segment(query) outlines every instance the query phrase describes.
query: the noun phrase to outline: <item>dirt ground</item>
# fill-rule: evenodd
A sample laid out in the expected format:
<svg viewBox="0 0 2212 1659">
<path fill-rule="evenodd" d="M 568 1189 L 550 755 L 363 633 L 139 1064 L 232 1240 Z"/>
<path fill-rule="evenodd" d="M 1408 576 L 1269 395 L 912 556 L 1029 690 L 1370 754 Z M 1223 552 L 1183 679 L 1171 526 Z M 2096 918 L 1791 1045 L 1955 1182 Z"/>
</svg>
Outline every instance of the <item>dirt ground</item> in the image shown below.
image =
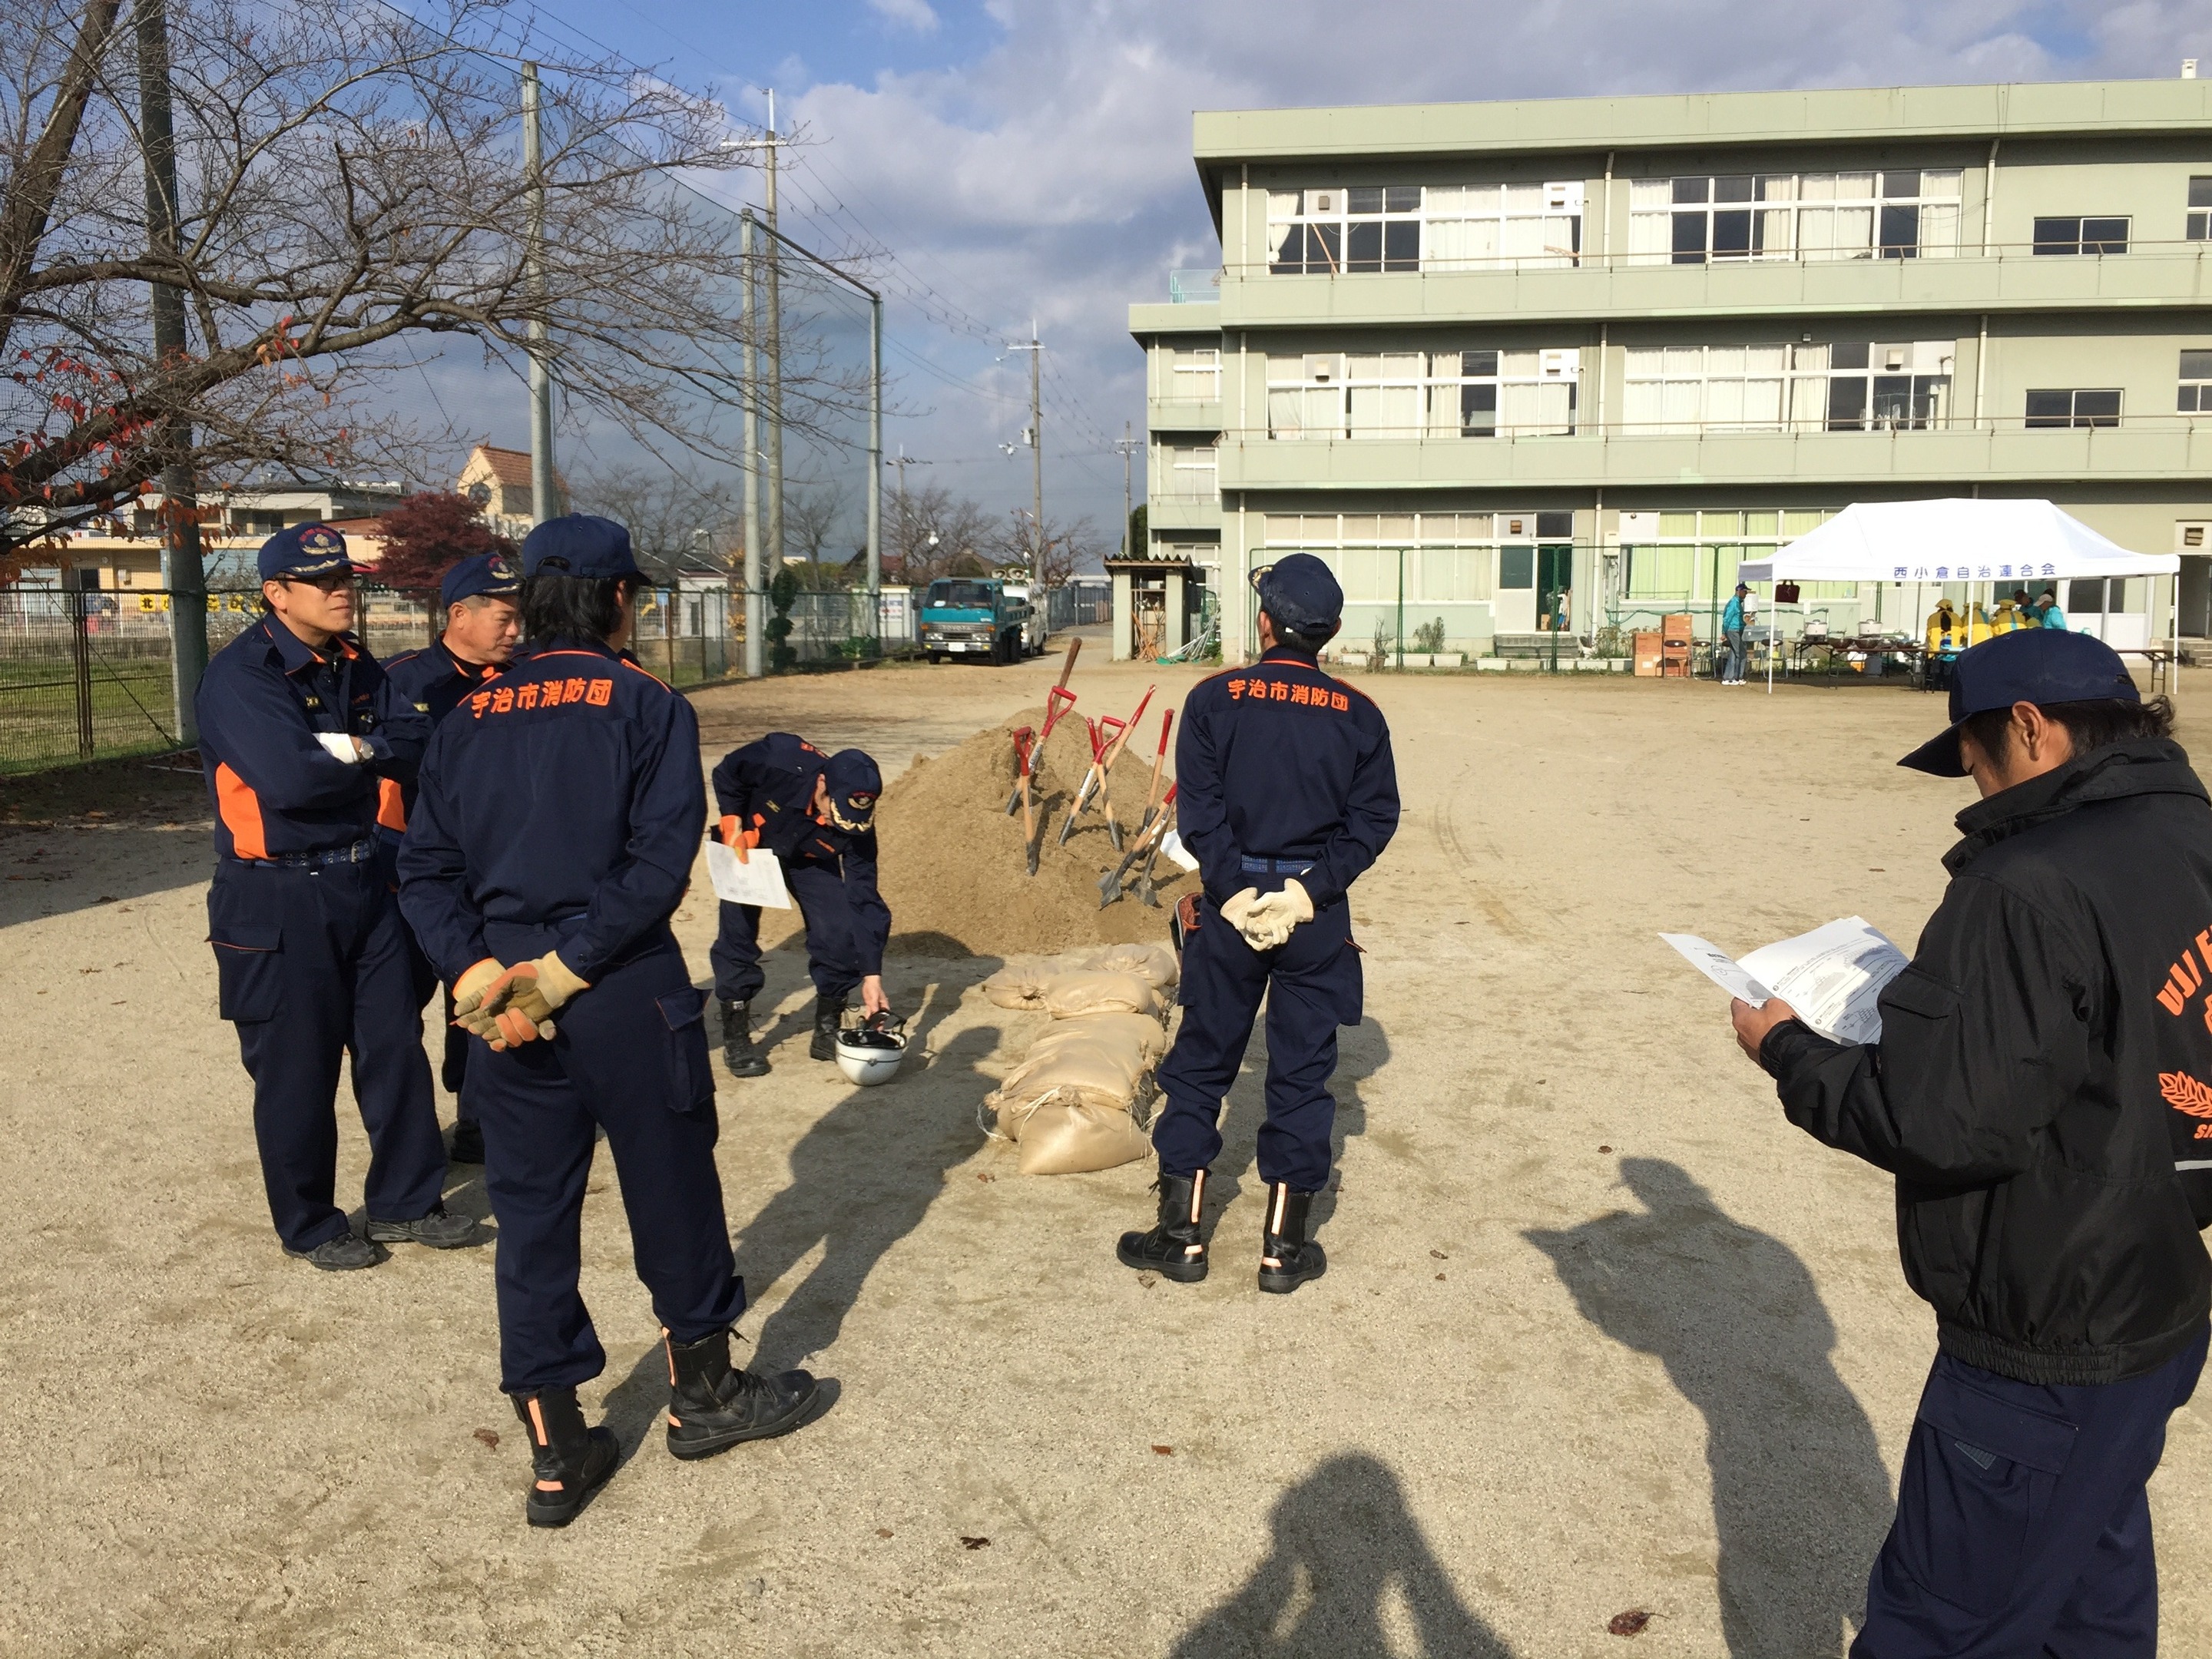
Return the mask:
<svg viewBox="0 0 2212 1659">
<path fill-rule="evenodd" d="M 720 1088 L 720 1165 L 757 1355 L 835 1377 L 836 1407 L 798 1436 L 680 1466 L 659 1444 L 663 1365 L 605 1164 L 586 1207 L 586 1288 L 612 1363 L 585 1396 L 634 1455 L 567 1532 L 521 1525 L 526 1459 L 496 1379 L 491 1246 L 441 1255 L 406 1248 L 373 1273 L 325 1276 L 281 1256 L 267 1224 L 234 1036 L 216 1018 L 203 906 L 210 842 L 188 780 L 119 771 L 84 798 L 0 783 L 0 1203 L 1 1419 L 0 1651 L 27 1654 L 1427 1656 L 1834 1656 L 1859 1605 L 1935 1334 L 1897 1271 L 1889 1182 L 1796 1132 L 1729 1038 L 1722 998 L 1653 937 L 1667 927 L 1744 949 L 1855 911 L 1909 946 L 1942 889 L 1938 859 L 1969 788 L 1898 771 L 1893 758 L 1941 723 L 1940 702 L 1888 686 L 1733 692 L 1704 684 L 1410 676 L 1363 678 L 1393 720 L 1407 811 L 1396 842 L 1352 896 L 1369 994 L 1337 1077 L 1342 1189 L 1319 1206 L 1330 1273 L 1286 1299 L 1255 1293 L 1260 1045 L 1231 1099 L 1212 1277 L 1198 1287 L 1147 1282 L 1115 1264 L 1113 1236 L 1147 1217 L 1149 1168 L 1026 1180 L 976 1126 L 976 1104 L 1042 1018 L 993 1008 L 973 990 L 994 956 L 897 953 L 886 976 L 927 1050 L 891 1087 L 856 1091 L 804 1057 L 805 962 L 788 942 L 769 958 L 775 1073 Z M 769 728 L 872 748 L 890 774 L 1041 701 L 1048 664 L 884 670 L 702 693 L 708 759 Z M 2155 1483 L 2168 1651 L 2212 1651 L 2212 1451 L 2204 1397 L 2179 1414 Z M 1126 708 L 1150 679 L 1178 707 L 1190 674 L 1081 667 L 1085 708 Z M 677 926 L 702 983 L 714 914 L 701 880 Z M 2212 745 L 2212 674 L 2184 677 L 2185 741 Z M 359 1194 L 363 1139 L 343 1111 L 340 1192 Z M 1606 1626 L 1632 1608 L 1657 1614 L 1631 1647 Z M 481 1184 L 465 1170 L 448 1202 L 484 1212 Z"/>
</svg>

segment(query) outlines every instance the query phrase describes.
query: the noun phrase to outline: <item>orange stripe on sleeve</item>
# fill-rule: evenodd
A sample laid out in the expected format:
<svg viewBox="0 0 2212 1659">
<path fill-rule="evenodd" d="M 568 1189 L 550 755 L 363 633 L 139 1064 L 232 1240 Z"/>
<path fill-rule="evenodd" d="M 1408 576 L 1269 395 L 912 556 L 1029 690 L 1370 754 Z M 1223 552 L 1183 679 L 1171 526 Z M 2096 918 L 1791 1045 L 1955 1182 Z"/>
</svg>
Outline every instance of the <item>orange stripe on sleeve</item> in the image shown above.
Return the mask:
<svg viewBox="0 0 2212 1659">
<path fill-rule="evenodd" d="M 379 780 L 379 803 L 376 820 L 379 825 L 403 834 L 407 827 L 403 791 L 399 783 L 389 777 Z"/>
<path fill-rule="evenodd" d="M 234 853 L 240 858 L 264 859 L 267 854 L 264 830 L 258 795 L 227 763 L 218 764 L 216 779 L 220 817 L 233 837 Z"/>
</svg>

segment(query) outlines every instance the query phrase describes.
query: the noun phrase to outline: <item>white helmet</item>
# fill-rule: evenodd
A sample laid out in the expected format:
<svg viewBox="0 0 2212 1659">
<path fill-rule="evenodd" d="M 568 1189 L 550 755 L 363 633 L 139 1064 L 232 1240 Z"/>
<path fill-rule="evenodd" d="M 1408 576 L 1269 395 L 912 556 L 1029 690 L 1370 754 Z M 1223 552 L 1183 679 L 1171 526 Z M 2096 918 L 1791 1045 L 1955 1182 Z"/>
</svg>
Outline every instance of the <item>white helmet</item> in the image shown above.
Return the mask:
<svg viewBox="0 0 2212 1659">
<path fill-rule="evenodd" d="M 869 1086 L 886 1083 L 895 1077 L 903 1061 L 907 1042 L 900 1023 L 885 1015 L 878 1015 L 860 1026 L 840 1030 L 836 1042 L 836 1065 L 847 1079 L 856 1085 Z"/>
</svg>

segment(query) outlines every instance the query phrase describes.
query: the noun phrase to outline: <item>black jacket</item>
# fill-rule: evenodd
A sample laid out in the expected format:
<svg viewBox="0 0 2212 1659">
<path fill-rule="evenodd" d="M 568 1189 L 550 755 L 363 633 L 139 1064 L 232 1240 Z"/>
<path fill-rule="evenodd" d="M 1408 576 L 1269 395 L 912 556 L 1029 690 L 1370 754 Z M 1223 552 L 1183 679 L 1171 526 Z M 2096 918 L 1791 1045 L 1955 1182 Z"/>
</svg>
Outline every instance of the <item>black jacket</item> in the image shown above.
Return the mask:
<svg viewBox="0 0 2212 1659">
<path fill-rule="evenodd" d="M 1882 994 L 1883 1035 L 1878 1046 L 1842 1046 L 1790 1021 L 1770 1032 L 1760 1053 L 1790 1120 L 1825 1143 L 1854 1153 L 1896 1175 L 1900 1253 L 1907 1281 L 1938 1313 L 1940 1346 L 1961 1361 L 2036 1384 L 2117 1382 L 2152 1370 L 2188 1344 L 2212 1308 L 2212 1264 L 2198 1236 L 2212 1207 L 2212 805 L 2178 744 L 2151 740 L 2109 746 L 1974 805 L 1957 818 L 1965 837 L 1944 859 L 1953 880 L 1911 963 Z"/>
</svg>

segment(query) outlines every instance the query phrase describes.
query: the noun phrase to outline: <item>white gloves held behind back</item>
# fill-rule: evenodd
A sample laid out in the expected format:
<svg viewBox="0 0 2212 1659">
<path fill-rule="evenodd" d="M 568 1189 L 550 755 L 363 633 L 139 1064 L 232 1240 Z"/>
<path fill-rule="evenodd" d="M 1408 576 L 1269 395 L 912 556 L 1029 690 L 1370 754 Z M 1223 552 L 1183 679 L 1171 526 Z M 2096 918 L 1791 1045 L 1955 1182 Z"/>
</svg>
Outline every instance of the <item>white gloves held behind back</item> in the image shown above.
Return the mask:
<svg viewBox="0 0 2212 1659">
<path fill-rule="evenodd" d="M 1286 943 L 1295 927 L 1312 920 L 1315 913 L 1310 896 L 1301 883 L 1293 878 L 1286 881 L 1282 890 L 1261 896 L 1255 887 L 1243 889 L 1219 906 L 1220 915 L 1239 932 L 1255 951 L 1272 951 Z"/>
</svg>

